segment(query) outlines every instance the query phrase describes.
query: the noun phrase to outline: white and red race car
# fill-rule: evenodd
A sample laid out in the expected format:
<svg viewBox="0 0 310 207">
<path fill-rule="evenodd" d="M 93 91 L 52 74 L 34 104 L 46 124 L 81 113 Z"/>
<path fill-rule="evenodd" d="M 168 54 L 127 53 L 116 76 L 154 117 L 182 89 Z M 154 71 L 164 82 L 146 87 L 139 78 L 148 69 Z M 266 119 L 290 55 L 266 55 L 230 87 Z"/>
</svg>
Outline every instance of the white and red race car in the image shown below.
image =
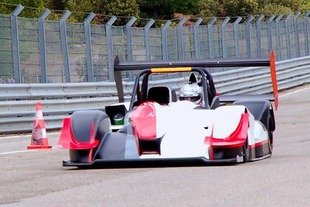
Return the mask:
<svg viewBox="0 0 310 207">
<path fill-rule="evenodd" d="M 200 165 L 236 163 L 251 161 L 271 157 L 273 145 L 273 133 L 275 129 L 275 119 L 272 101 L 277 108 L 278 102 L 278 97 L 275 62 L 273 51 L 268 59 L 217 60 L 129 62 L 129 63 L 116 61 L 114 66 L 115 78 L 119 99 L 119 103 L 105 107 L 105 110 L 84 110 L 74 112 L 71 116 L 64 119 L 58 145 L 69 150 L 70 159 L 63 162 L 63 166 L 74 166 L 82 168 L 92 167 L 162 165 Z M 225 67 L 251 67 L 254 66 L 270 67 L 271 80 L 274 94 L 263 95 L 221 96 L 216 91 L 213 80 L 208 68 Z M 176 91 L 171 87 L 164 85 L 151 86 L 151 77 L 165 74 L 192 73 L 199 77 L 199 83 L 202 90 L 203 104 L 199 105 L 186 100 L 178 100 Z M 142 70 L 136 77 L 131 96 L 130 102 L 124 102 L 124 96 L 121 71 Z"/>
</svg>

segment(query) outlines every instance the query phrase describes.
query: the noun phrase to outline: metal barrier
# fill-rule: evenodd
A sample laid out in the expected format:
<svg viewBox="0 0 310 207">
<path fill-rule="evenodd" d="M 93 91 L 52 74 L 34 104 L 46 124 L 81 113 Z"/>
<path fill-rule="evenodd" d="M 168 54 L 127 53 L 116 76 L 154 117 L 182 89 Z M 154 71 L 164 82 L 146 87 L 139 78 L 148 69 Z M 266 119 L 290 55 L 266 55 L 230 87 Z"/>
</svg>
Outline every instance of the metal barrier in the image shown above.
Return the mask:
<svg viewBox="0 0 310 207">
<path fill-rule="evenodd" d="M 117 102 L 115 83 L 109 82 L 93 82 L 89 83 L 70 83 L 48 84 L 0 84 L 0 134 L 24 132 L 31 132 L 35 109 L 34 107 L 37 100 L 41 100 L 47 129 L 60 129 L 64 117 L 77 110 L 88 109 L 99 109 L 104 110 L 104 106 Z M 271 92 L 270 79 L 270 72 L 268 68 L 244 68 L 242 69 L 236 69 L 224 72 L 212 73 L 217 90 L 223 94 L 240 94 L 244 93 L 263 94 Z M 277 71 L 279 90 L 283 90 L 301 85 L 310 83 L 310 56 L 298 58 L 285 61 L 277 62 Z M 167 79 L 155 82 L 156 85 L 165 82 L 178 87 L 184 78 L 176 78 L 174 79 Z M 126 100 L 129 100 L 133 82 L 124 82 Z"/>
</svg>

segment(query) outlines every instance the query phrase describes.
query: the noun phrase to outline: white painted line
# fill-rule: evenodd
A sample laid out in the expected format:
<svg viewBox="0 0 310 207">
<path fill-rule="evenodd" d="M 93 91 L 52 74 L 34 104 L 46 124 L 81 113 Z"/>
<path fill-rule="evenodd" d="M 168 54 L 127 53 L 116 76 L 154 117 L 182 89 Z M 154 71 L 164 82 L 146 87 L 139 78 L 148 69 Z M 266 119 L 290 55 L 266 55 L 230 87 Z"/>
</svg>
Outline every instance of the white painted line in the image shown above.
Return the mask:
<svg viewBox="0 0 310 207">
<path fill-rule="evenodd" d="M 12 151 L 0 153 L 0 155 L 6 155 L 11 154 L 24 153 L 30 151 L 28 150 L 20 150 L 18 151 Z"/>
<path fill-rule="evenodd" d="M 0 140 L 9 139 L 18 139 L 25 138 L 29 138 L 33 135 L 29 134 L 24 134 L 26 135 L 18 135 L 8 136 L 0 137 Z M 50 132 L 52 133 L 47 133 L 47 136 L 52 135 L 56 135 L 61 133 L 59 132 Z"/>
<path fill-rule="evenodd" d="M 30 135 L 26 135 L 20 136 L 22 135 L 17 135 L 15 136 L 10 136 L 0 137 L 0 140 L 9 139 L 18 139 L 25 138 L 29 138 L 32 136 Z"/>
<path fill-rule="evenodd" d="M 0 153 L 0 156 L 3 155 L 16 154 L 21 153 L 34 152 L 45 151 L 53 149 L 59 149 L 56 147 L 51 147 L 53 148 L 45 149 L 39 149 L 23 150 L 12 151 L 4 152 Z"/>
</svg>

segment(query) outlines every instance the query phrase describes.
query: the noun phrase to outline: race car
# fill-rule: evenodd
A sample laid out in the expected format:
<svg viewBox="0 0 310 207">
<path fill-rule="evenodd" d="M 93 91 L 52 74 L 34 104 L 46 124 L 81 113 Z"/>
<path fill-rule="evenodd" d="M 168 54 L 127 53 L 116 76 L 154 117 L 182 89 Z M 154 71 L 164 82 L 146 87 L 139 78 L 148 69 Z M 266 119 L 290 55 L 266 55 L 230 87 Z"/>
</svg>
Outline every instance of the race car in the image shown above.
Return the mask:
<svg viewBox="0 0 310 207">
<path fill-rule="evenodd" d="M 119 102 L 112 105 L 106 106 L 104 110 L 85 110 L 75 111 L 71 116 L 64 118 L 58 145 L 62 148 L 69 150 L 69 160 L 63 162 L 63 166 L 73 166 L 81 168 L 119 166 L 118 167 L 130 166 L 181 165 L 205 165 L 241 163 L 263 159 L 271 156 L 273 147 L 273 134 L 275 127 L 274 107 L 278 108 L 278 94 L 274 53 L 272 51 L 269 59 L 241 59 L 160 61 L 120 62 L 117 57 L 114 64 L 114 73 Z M 218 93 L 209 69 L 214 68 L 228 67 L 239 68 L 254 66 L 270 67 L 271 80 L 274 94 L 260 95 L 225 96 Z M 163 85 L 164 81 L 154 85 L 155 76 L 159 76 L 161 80 L 168 75 L 178 74 L 190 74 L 189 82 L 196 82 L 201 90 L 202 103 L 198 104 L 185 99 L 179 100 L 180 94 L 172 86 Z M 126 101 L 123 90 L 122 71 L 138 71 L 130 97 L 130 101 Z"/>
</svg>

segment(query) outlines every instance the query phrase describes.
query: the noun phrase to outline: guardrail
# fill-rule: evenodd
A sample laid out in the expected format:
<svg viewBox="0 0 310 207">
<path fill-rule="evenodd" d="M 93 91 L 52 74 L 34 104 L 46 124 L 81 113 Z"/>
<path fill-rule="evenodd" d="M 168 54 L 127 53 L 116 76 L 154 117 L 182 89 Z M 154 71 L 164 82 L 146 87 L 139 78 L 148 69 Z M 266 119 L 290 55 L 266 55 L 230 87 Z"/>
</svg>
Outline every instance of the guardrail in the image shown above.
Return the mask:
<svg viewBox="0 0 310 207">
<path fill-rule="evenodd" d="M 35 111 L 34 107 L 37 100 L 41 100 L 47 129 L 60 129 L 64 117 L 70 114 L 74 111 L 84 109 L 99 109 L 104 110 L 105 106 L 117 102 L 115 83 L 109 82 L 92 82 L 90 83 L 70 83 L 48 84 L 0 84 L 0 134 L 10 133 L 29 132 L 32 130 L 32 125 Z M 218 91 L 223 94 L 240 94 L 244 93 L 263 94 L 272 92 L 269 68 L 264 69 L 260 68 L 246 68 L 242 69 L 237 69 L 223 72 L 213 73 L 214 82 Z M 283 90 L 301 85 L 310 83 L 310 56 L 304 57 L 278 62 L 276 62 L 279 90 Z M 180 78 L 166 79 L 155 83 L 159 84 L 165 82 L 178 88 L 184 79 Z M 125 82 L 124 87 L 127 101 L 130 97 L 130 94 L 133 82 Z"/>
</svg>

